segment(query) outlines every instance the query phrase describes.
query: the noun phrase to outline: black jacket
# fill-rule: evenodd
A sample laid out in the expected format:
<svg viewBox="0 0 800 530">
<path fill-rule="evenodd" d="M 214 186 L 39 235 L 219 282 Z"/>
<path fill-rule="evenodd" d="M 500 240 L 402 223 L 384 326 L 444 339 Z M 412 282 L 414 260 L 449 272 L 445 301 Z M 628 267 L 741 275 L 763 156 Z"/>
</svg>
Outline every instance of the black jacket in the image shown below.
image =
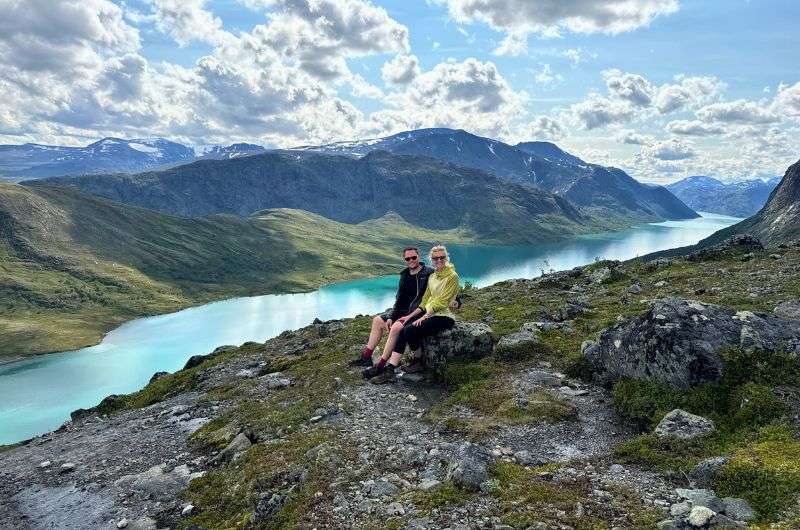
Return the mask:
<svg viewBox="0 0 800 530">
<path fill-rule="evenodd" d="M 398 289 L 395 303 L 389 314 L 389 318 L 395 320 L 410 313 L 418 307 L 426 290 L 430 274 L 434 272 L 432 268 L 421 263 L 421 270 L 415 274 L 411 274 L 409 268 L 406 268 L 401 271 Z"/>
</svg>

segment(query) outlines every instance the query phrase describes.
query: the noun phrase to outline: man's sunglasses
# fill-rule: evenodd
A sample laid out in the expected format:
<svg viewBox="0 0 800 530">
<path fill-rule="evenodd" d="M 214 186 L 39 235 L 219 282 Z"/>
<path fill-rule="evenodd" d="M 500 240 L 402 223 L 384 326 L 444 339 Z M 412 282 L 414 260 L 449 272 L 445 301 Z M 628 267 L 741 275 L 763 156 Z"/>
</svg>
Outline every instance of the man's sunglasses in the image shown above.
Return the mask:
<svg viewBox="0 0 800 530">
<path fill-rule="evenodd" d="M 407 262 L 413 261 L 419 259 L 419 257 L 417 256 L 413 256 L 409 257 L 406 257 L 403 259 Z"/>
<path fill-rule="evenodd" d="M 434 261 L 442 261 L 447 259 L 447 256 L 433 256 L 430 258 Z"/>
</svg>

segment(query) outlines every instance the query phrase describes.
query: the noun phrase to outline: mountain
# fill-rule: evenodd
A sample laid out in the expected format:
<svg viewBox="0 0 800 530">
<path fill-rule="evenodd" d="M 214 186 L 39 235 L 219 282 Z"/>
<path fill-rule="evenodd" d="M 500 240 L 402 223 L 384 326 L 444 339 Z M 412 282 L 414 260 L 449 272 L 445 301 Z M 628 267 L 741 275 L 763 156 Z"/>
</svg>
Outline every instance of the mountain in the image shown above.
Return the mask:
<svg viewBox="0 0 800 530">
<path fill-rule="evenodd" d="M 774 245 L 791 242 L 800 239 L 800 161 L 790 166 L 778 185 L 771 193 L 765 205 L 753 216 L 737 224 L 721 230 L 699 243 L 698 247 L 703 247 L 718 243 L 736 234 L 747 234 L 757 237 L 766 245 Z"/>
<path fill-rule="evenodd" d="M 12 145 L 0 145 L 0 176 L 17 180 L 24 178 L 38 178 L 57 175 L 101 173 L 110 171 L 119 172 L 138 172 L 159 166 L 192 160 L 195 156 L 194 150 L 183 145 L 160 138 L 124 140 L 117 138 L 104 138 L 85 147 L 69 147 L 34 144 Z"/>
<path fill-rule="evenodd" d="M 95 197 L 67 187 L 27 186 L 0 182 L 0 364 L 6 357 L 78 348 L 97 342 L 107 330 L 138 316 L 174 311 L 194 304 L 235 296 L 306 291 L 332 281 L 391 272 L 397 269 L 397 249 L 410 243 L 429 244 L 440 239 L 452 240 L 460 236 L 454 232 L 431 232 L 410 225 L 392 215 L 357 225 L 338 223 L 307 212 L 283 209 L 263 211 L 247 218 L 230 215 L 216 215 L 205 218 L 187 218 L 172 216 Z M 369 267 L 352 266 L 360 262 L 370 263 Z"/>
<path fill-rule="evenodd" d="M 730 183 L 726 184 L 716 179 L 705 176 L 693 176 L 665 186 L 677 197 L 694 210 L 715 213 L 737 217 L 748 217 L 756 213 L 766 202 L 770 194 L 780 182 L 780 178 L 776 177 L 765 182 L 759 179 Z"/>
<path fill-rule="evenodd" d="M 268 150 L 259 145 L 244 143 L 238 143 L 228 146 L 213 146 L 203 151 L 196 159 L 228 159 L 264 153 Z"/>
<path fill-rule="evenodd" d="M 395 155 L 380 150 L 359 158 L 320 153 L 288 151 L 268 153 L 226 160 L 204 160 L 162 171 L 131 175 L 125 174 L 60 177 L 26 183 L 31 186 L 44 185 L 71 186 L 108 199 L 180 216 L 201 216 L 219 213 L 247 216 L 262 209 L 289 208 L 306 210 L 339 222 L 358 223 L 393 212 L 414 225 L 433 230 L 463 229 L 467 236 L 486 243 L 501 243 L 557 240 L 572 234 L 598 230 L 606 226 L 603 221 L 585 216 L 567 199 L 528 186 L 504 181 L 479 170 L 456 166 L 428 158 Z"/>
<path fill-rule="evenodd" d="M 670 193 L 638 182 L 621 170 L 587 163 L 548 142 L 527 142 L 512 146 L 499 141 L 474 135 L 462 130 L 436 128 L 404 132 L 384 138 L 352 142 L 342 142 L 318 146 L 300 146 L 297 150 L 361 156 L 376 150 L 385 150 L 397 154 L 427 156 L 457 165 L 483 170 L 505 180 L 531 185 L 568 198 L 590 209 L 599 216 L 624 222 L 638 222 L 694 218 L 697 214 Z"/>
</svg>

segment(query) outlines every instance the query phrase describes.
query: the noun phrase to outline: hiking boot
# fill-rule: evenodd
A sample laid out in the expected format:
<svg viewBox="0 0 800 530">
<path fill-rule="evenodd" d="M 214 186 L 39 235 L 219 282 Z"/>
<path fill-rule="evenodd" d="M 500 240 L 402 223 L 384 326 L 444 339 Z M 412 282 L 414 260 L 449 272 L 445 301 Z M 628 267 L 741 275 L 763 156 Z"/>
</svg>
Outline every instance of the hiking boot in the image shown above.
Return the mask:
<svg viewBox="0 0 800 530">
<path fill-rule="evenodd" d="M 370 357 L 359 356 L 359 358 L 349 362 L 349 366 L 354 367 L 371 367 L 373 364 L 372 358 Z"/>
<path fill-rule="evenodd" d="M 379 374 L 375 376 L 370 379 L 370 383 L 378 385 L 379 384 L 391 383 L 395 381 L 395 367 L 392 365 L 387 363 L 384 369 Z"/>
<path fill-rule="evenodd" d="M 403 371 L 410 374 L 417 373 L 424 371 L 424 365 L 421 359 L 415 359 L 409 364 L 403 366 Z"/>
<path fill-rule="evenodd" d="M 366 379 L 370 379 L 382 373 L 385 369 L 385 367 L 379 367 L 378 365 L 374 365 L 362 371 L 362 376 Z"/>
</svg>

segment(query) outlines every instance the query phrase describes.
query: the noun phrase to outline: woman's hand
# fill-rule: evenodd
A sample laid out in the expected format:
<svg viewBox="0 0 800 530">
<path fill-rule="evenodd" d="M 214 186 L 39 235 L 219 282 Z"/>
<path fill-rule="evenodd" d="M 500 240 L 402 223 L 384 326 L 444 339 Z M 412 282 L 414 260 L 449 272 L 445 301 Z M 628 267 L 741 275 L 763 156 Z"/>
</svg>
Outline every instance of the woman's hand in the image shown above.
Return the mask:
<svg viewBox="0 0 800 530">
<path fill-rule="evenodd" d="M 395 321 L 400 323 L 402 324 L 406 324 L 404 323 L 408 320 L 408 316 L 404 316 L 399 318 Z"/>
<path fill-rule="evenodd" d="M 426 314 L 413 322 L 412 324 L 413 326 L 417 326 L 421 325 L 422 322 L 428 318 L 428 315 Z"/>
</svg>

